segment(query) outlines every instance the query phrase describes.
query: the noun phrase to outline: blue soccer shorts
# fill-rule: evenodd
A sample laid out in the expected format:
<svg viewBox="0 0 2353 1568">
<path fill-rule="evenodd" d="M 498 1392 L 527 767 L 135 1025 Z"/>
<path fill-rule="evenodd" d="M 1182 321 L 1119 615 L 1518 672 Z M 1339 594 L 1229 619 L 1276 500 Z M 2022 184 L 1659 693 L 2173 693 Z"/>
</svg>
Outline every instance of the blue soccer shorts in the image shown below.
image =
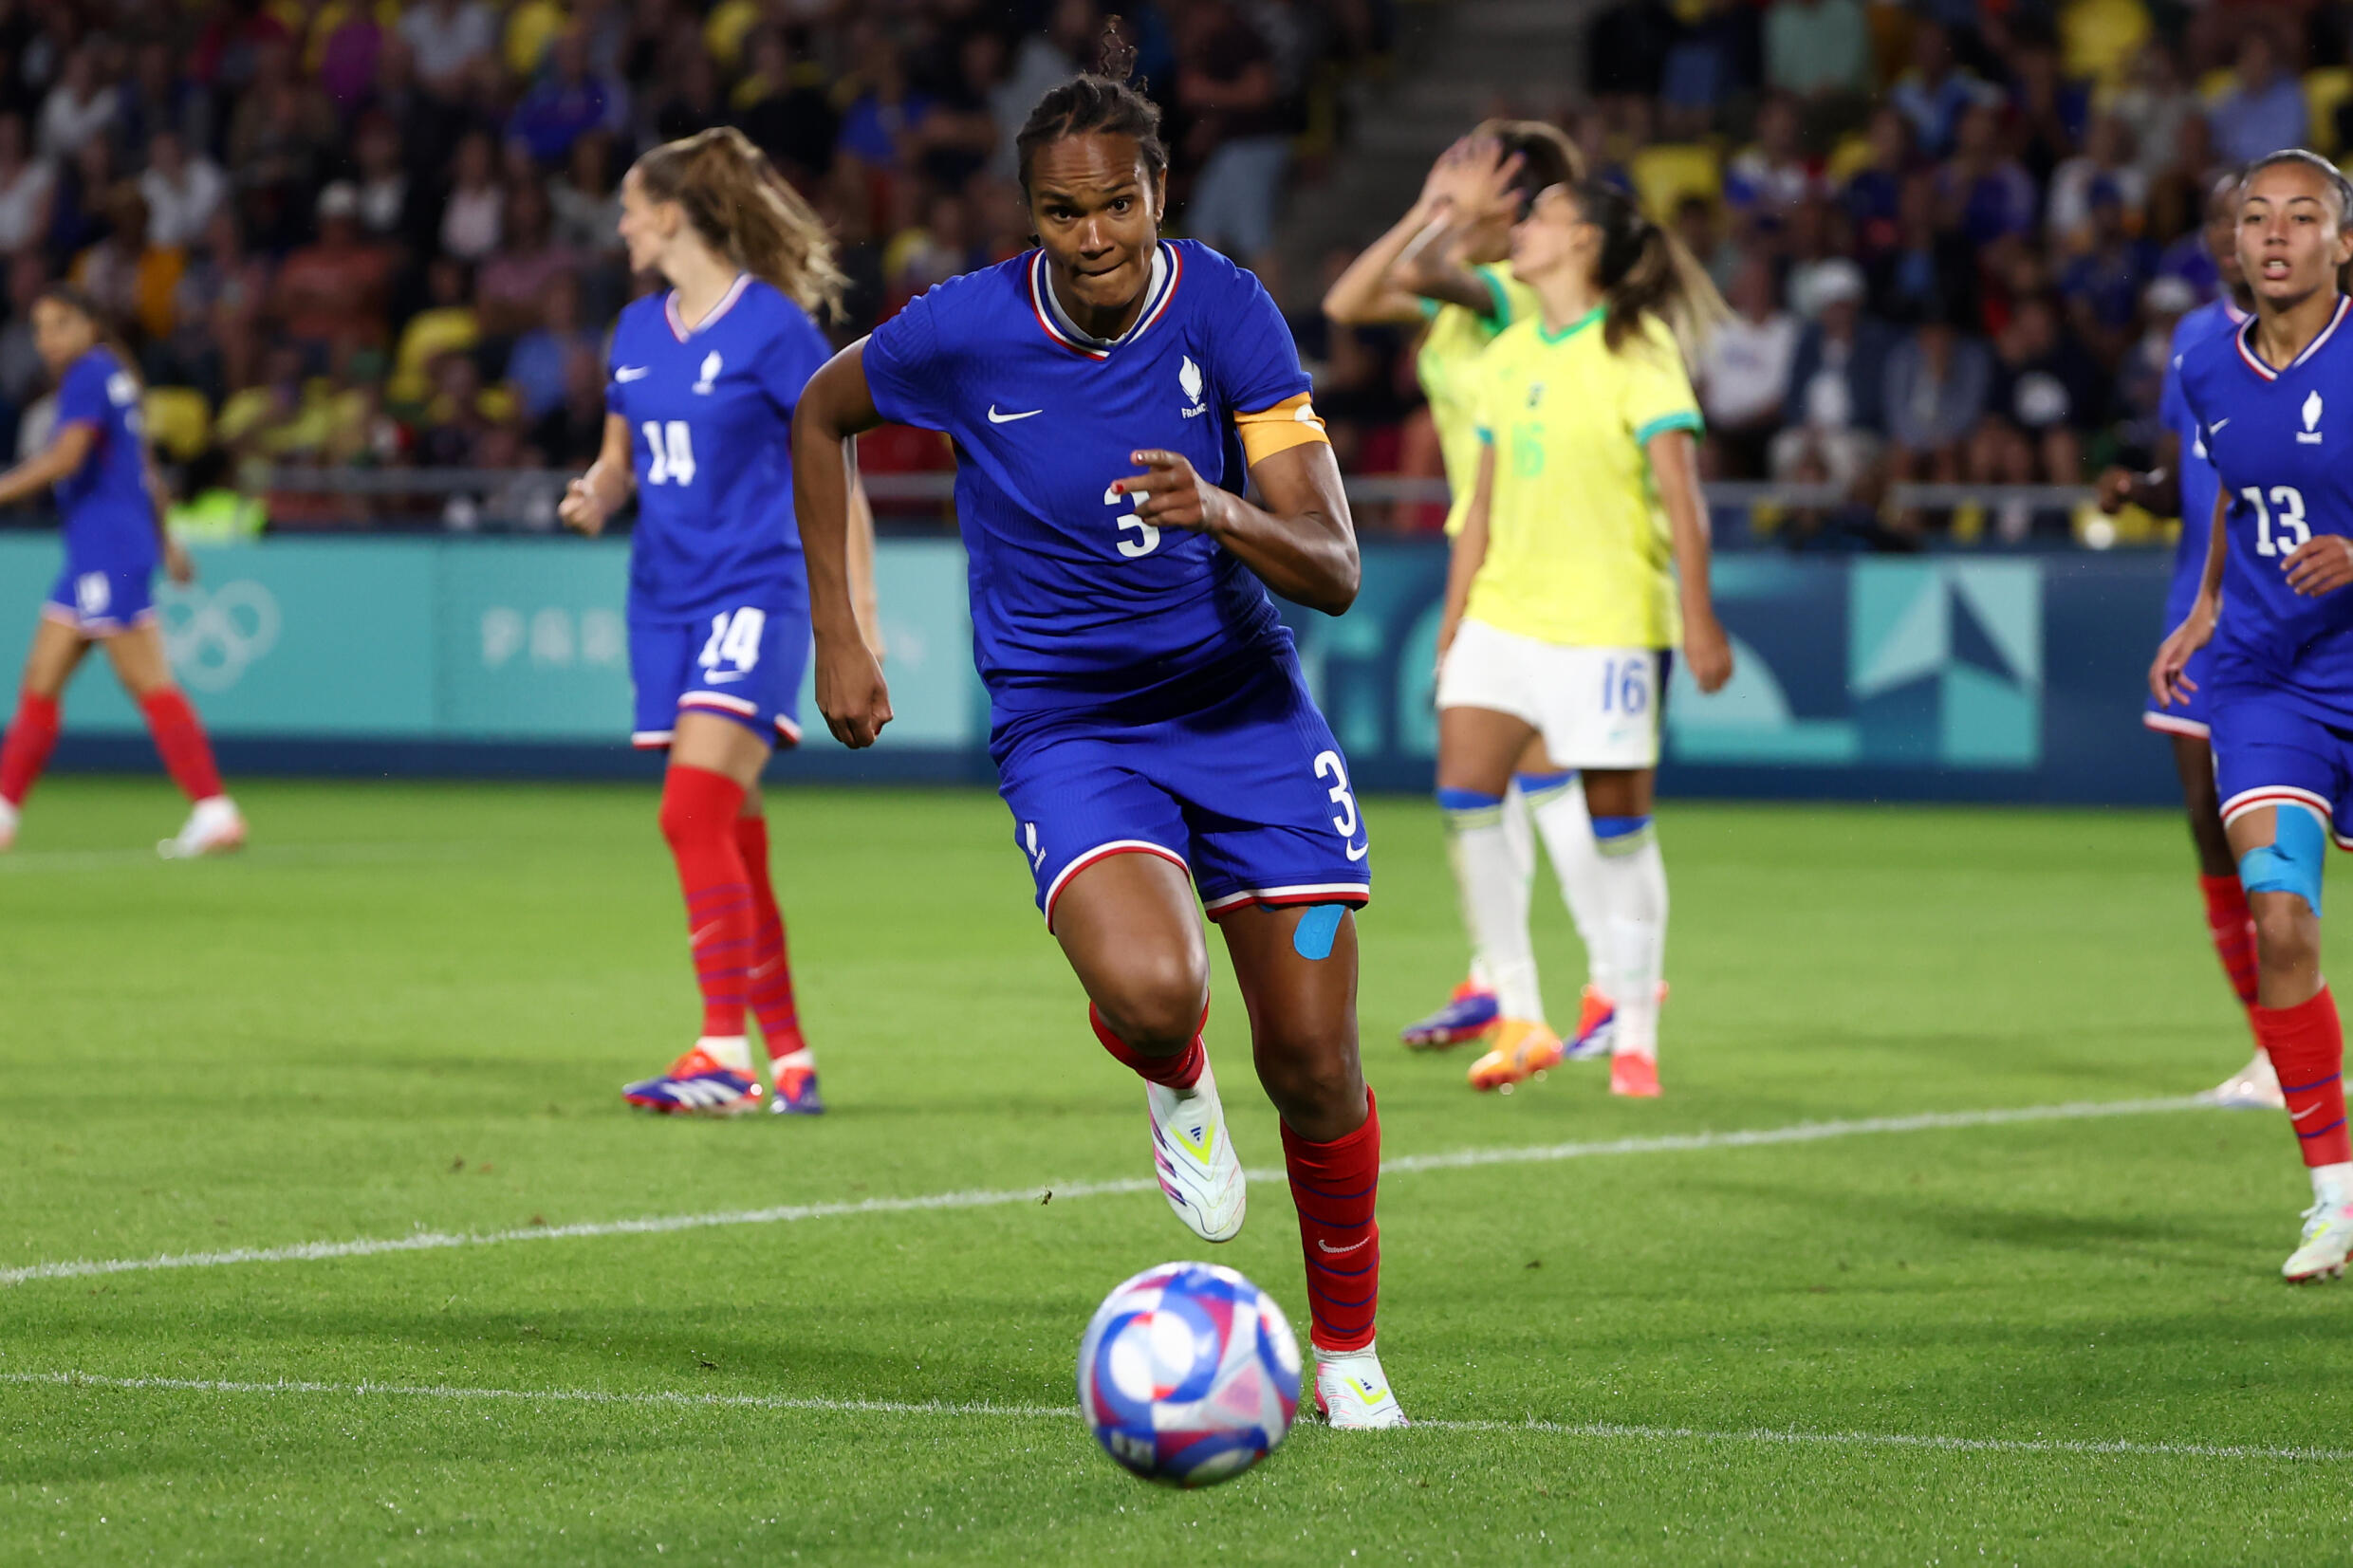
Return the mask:
<svg viewBox="0 0 2353 1568">
<path fill-rule="evenodd" d="M 86 638 L 103 638 L 157 619 L 152 597 L 153 563 L 131 564 L 69 561 L 44 606 L 45 618 L 73 628 Z"/>
<path fill-rule="evenodd" d="M 2339 848 L 2353 848 L 2353 728 L 2323 722 L 2282 692 L 2268 688 L 2231 684 L 2214 688 L 2209 715 L 2223 822 L 2267 805 L 2307 808 L 2328 823 Z"/>
<path fill-rule="evenodd" d="M 1156 855 L 1188 870 L 1213 920 L 1245 906 L 1363 905 L 1369 900 L 1369 840 L 1340 747 L 1304 687 L 1295 659 L 1285 653 L 1241 671 L 1203 678 L 1218 694 L 1182 713 L 1108 714 L 1100 710 L 1034 711 L 1014 716 L 991 738 L 1002 797 L 1013 814 L 1015 840 L 1033 876 L 1037 903 L 1051 929 L 1056 900 L 1074 876 L 1109 856 L 1129 852 Z"/>
<path fill-rule="evenodd" d="M 2145 700 L 2142 725 L 2157 731 L 2208 738 L 2211 729 L 2213 649 L 2211 644 L 2192 655 L 2183 672 L 2196 688 L 2185 694 L 2187 699 L 2160 708 L 2153 695 Z"/>
<path fill-rule="evenodd" d="M 628 633 L 635 704 L 632 745 L 656 750 L 670 746 L 676 716 L 683 711 L 704 711 L 735 721 L 774 744 L 797 745 L 802 735 L 797 716 L 798 692 L 811 652 L 810 623 L 806 613 L 742 605 L 719 608 L 695 621 L 633 622 Z"/>
</svg>

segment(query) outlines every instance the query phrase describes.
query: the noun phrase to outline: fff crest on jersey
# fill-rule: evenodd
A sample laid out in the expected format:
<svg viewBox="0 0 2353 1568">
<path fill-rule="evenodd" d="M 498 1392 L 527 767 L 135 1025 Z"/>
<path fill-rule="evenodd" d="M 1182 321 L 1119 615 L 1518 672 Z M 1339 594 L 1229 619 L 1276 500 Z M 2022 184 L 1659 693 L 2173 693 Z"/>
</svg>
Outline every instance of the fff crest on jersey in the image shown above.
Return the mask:
<svg viewBox="0 0 2353 1568">
<path fill-rule="evenodd" d="M 2308 394 L 2301 411 L 2305 430 L 2297 434 L 2296 440 L 2302 444 L 2320 444 L 2324 436 L 2317 429 L 2324 408 L 2321 394 L 2315 389 Z"/>
<path fill-rule="evenodd" d="M 1207 413 L 1203 398 L 1205 380 L 1202 371 L 1189 356 L 1184 356 L 1178 373 L 1180 388 L 1189 404 L 1183 411 L 1184 417 L 1191 418 Z"/>
<path fill-rule="evenodd" d="M 694 383 L 692 390 L 695 394 L 708 396 L 713 392 L 715 381 L 721 372 L 723 363 L 722 357 L 718 352 L 714 351 L 707 355 L 701 363 L 698 379 Z"/>
</svg>

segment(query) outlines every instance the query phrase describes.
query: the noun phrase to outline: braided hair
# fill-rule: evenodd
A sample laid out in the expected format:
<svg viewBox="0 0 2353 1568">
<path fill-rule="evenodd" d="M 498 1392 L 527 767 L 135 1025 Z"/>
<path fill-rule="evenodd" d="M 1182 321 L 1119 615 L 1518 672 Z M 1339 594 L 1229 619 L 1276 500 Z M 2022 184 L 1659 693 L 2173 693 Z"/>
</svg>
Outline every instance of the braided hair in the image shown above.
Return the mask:
<svg viewBox="0 0 2353 1568">
<path fill-rule="evenodd" d="M 1096 69 L 1072 78 L 1043 94 L 1015 138 L 1019 175 L 1024 196 L 1028 197 L 1034 153 L 1043 145 L 1087 134 L 1126 136 L 1134 139 L 1151 183 L 1158 185 L 1170 164 L 1168 151 L 1159 134 L 1160 109 L 1130 83 L 1138 51 L 1121 33 L 1119 16 L 1107 19 Z"/>
</svg>

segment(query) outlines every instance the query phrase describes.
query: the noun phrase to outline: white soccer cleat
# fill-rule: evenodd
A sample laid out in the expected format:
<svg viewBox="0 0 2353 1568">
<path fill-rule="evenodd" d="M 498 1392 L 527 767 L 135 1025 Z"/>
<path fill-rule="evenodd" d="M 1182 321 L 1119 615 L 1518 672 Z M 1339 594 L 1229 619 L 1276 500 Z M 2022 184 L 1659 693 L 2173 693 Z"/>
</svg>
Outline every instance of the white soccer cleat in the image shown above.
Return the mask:
<svg viewBox="0 0 2353 1568">
<path fill-rule="evenodd" d="M 2289 1282 L 2304 1282 L 2318 1279 L 2333 1279 L 2344 1273 L 2348 1253 L 2353 1253 L 2353 1203 L 2322 1201 L 2304 1211 L 2304 1225 L 2300 1245 L 2282 1267 L 2283 1277 Z"/>
<path fill-rule="evenodd" d="M 1368 1345 L 1359 1352 L 1335 1352 L 1315 1349 L 1315 1406 L 1332 1428 L 1363 1430 L 1403 1428 L 1409 1424 L 1381 1368 L 1374 1345 Z"/>
<path fill-rule="evenodd" d="M 1221 1243 L 1232 1240 L 1243 1227 L 1247 1204 L 1246 1179 L 1229 1136 L 1213 1073 L 1205 1058 L 1201 1074 L 1192 1088 L 1181 1091 L 1147 1081 L 1145 1086 L 1153 1134 L 1155 1166 L 1160 1186 L 1176 1216 L 1203 1242 Z"/>
<path fill-rule="evenodd" d="M 194 858 L 243 848 L 247 836 L 247 825 L 233 802 L 224 794 L 196 802 L 188 820 L 176 837 L 157 842 L 157 854 L 167 859 Z"/>
<path fill-rule="evenodd" d="M 2200 1102 L 2221 1108 L 2241 1109 L 2284 1110 L 2287 1106 L 2268 1052 L 2258 1049 L 2246 1066 L 2215 1087 L 2196 1097 Z"/>
<path fill-rule="evenodd" d="M 16 839 L 21 814 L 17 807 L 5 800 L 0 800 L 0 854 L 11 849 Z"/>
</svg>

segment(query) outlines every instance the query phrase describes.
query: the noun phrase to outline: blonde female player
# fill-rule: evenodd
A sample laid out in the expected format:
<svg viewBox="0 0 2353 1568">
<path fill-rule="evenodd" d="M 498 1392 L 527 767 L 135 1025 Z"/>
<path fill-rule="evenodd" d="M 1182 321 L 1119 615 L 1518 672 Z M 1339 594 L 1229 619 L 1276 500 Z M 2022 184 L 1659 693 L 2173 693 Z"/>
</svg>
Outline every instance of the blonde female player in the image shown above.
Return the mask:
<svg viewBox="0 0 2353 1568">
<path fill-rule="evenodd" d="M 1709 544 L 1694 443 L 1701 423 L 1683 356 L 1726 311 L 1720 297 L 1683 248 L 1617 190 L 1591 180 L 1549 185 L 1530 198 L 1510 234 L 1511 272 L 1537 294 L 1538 312 L 1502 332 L 1477 362 L 1474 405 L 1483 446 L 1474 494 L 1454 559 L 1441 631 L 1439 795 L 1455 842 L 1455 862 L 1483 952 L 1525 943 L 1525 925 L 1508 920 L 1514 859 L 1500 821 L 1501 796 L 1532 738 L 1561 766 L 1582 769 L 1597 848 L 1595 922 L 1615 993 L 1611 1092 L 1657 1097 L 1657 1018 L 1668 895 L 1650 815 L 1669 651 L 1680 642 L 1700 691 L 1717 691 L 1732 675 L 1732 654 L 1710 600 Z M 1507 1018 L 1469 1079 L 1479 1090 L 1505 1088 L 1562 1060 L 1562 1046 L 1538 1021 Z"/>
<path fill-rule="evenodd" d="M 679 871 L 704 1017 L 699 1039 L 660 1076 L 624 1086 L 626 1102 L 655 1112 L 729 1116 L 769 1108 L 783 1115 L 822 1113 L 815 1064 L 799 1025 L 781 915 L 772 890 L 758 779 L 776 744 L 798 742 L 797 692 L 811 643 L 806 578 L 791 506 L 790 420 L 807 380 L 831 352 L 812 315 L 835 308 L 845 283 L 820 220 L 739 131 L 725 127 L 660 145 L 643 156 L 623 178 L 619 230 L 634 267 L 660 272 L 673 288 L 626 306 L 613 331 L 602 452 L 560 505 L 565 524 L 593 537 L 634 490 L 638 498 L 627 613 L 636 710 L 633 744 L 669 753 L 658 822 Z M 769 1101 L 750 1055 L 746 1010 L 758 1021 L 776 1093 Z M 865 627 L 871 628 L 870 530 L 860 527 L 857 576 Z"/>
<path fill-rule="evenodd" d="M 1497 334 L 1537 311 L 1536 295 L 1509 269 L 1510 230 L 1524 194 L 1583 177 L 1582 156 L 1563 132 L 1544 120 L 1490 120 L 1454 144 L 1433 165 L 1417 203 L 1342 273 L 1323 301 L 1326 317 L 1343 325 L 1427 321 L 1415 363 L 1436 430 L 1452 497 L 1444 532 L 1458 546 L 1474 486 L 1481 445 L 1471 405 L 1476 362 Z M 1502 952 L 1475 950 L 1470 974 L 1445 1005 L 1400 1032 L 1411 1049 L 1442 1049 L 1488 1036 L 1507 1018 L 1542 1022 L 1545 1015 L 1527 923 L 1534 868 L 1534 833 L 1541 830 L 1563 894 L 1588 956 L 1589 973 L 1570 1056 L 1604 1051 L 1612 1015 L 1602 977 L 1600 933 L 1593 922 L 1597 858 L 1584 799 L 1574 772 L 1554 766 L 1534 739 L 1503 795 L 1501 820 L 1517 872 L 1494 922 L 1520 934 Z M 1482 924 L 1465 904 L 1465 928 L 1475 932 Z"/>
<path fill-rule="evenodd" d="M 159 496 L 141 426 L 141 389 L 127 356 L 110 341 L 98 307 L 78 289 L 59 284 L 43 290 L 30 310 L 36 350 L 59 383 L 56 431 L 45 451 L 0 475 L 0 506 L 15 504 L 53 486 L 65 538 L 66 565 L 44 609 L 26 665 L 18 709 L 0 751 L 0 852 L 12 845 L 23 803 L 59 739 L 63 691 L 93 644 L 103 644 L 118 678 L 139 706 L 166 768 L 194 804 L 181 833 L 157 844 L 165 858 L 186 858 L 233 849 L 245 842 L 246 825 L 221 784 L 207 737 L 192 705 L 175 683 L 150 594 L 158 564 L 178 583 L 194 580 L 188 557 L 163 531 Z"/>
</svg>

